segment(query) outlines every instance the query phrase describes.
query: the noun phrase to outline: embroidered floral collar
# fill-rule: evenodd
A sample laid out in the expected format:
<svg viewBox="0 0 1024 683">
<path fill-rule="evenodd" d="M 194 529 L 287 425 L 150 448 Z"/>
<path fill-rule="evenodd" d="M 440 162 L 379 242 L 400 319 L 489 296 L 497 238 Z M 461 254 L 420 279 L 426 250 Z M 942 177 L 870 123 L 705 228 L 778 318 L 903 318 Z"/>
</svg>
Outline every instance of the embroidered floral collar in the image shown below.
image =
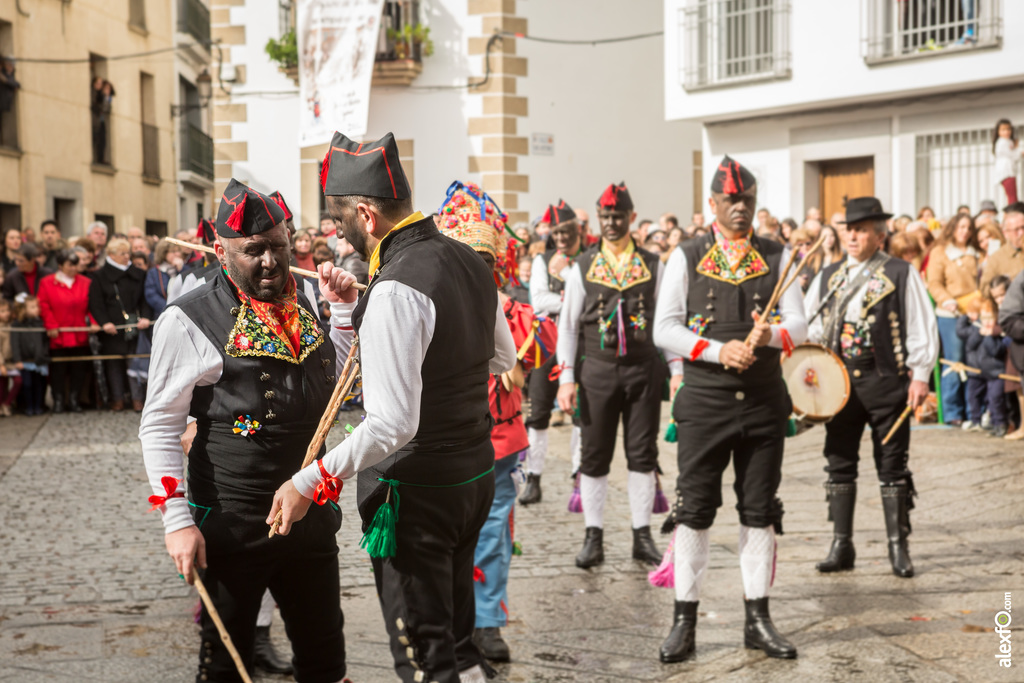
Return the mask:
<svg viewBox="0 0 1024 683">
<path fill-rule="evenodd" d="M 698 273 L 726 283 L 737 285 L 748 280 L 768 274 L 770 270 L 767 263 L 748 237 L 737 240 L 727 240 L 713 224 L 715 240 L 711 247 L 700 260 L 697 266 Z M 733 264 L 733 259 L 742 254 L 742 258 Z"/>
<path fill-rule="evenodd" d="M 607 249 L 602 239 L 601 248 L 594 258 L 586 275 L 587 280 L 616 290 L 621 291 L 648 281 L 653 277 L 643 257 L 636 249 L 635 244 L 631 238 L 627 247 L 621 255 L 616 255 Z"/>
</svg>

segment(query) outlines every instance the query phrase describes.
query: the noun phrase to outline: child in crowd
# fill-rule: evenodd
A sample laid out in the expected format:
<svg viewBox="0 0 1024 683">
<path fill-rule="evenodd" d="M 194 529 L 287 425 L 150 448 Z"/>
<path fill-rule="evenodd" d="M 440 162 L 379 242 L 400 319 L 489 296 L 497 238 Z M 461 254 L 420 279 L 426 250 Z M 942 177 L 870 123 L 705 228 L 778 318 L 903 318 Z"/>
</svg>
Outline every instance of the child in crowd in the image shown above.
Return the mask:
<svg viewBox="0 0 1024 683">
<path fill-rule="evenodd" d="M 12 320 L 12 311 L 10 303 L 0 298 L 0 417 L 6 417 L 12 415 L 12 407 L 23 384 L 18 365 L 13 359 L 10 327 Z"/>
<path fill-rule="evenodd" d="M 41 415 L 44 411 L 44 403 L 48 379 L 49 349 L 49 341 L 45 332 L 38 298 L 29 296 L 18 307 L 18 321 L 12 325 L 13 331 L 11 342 L 13 359 L 21 369 L 24 392 L 25 413 L 29 416 Z M 36 328 L 40 331 L 20 331 Z"/>
<path fill-rule="evenodd" d="M 995 159 L 994 176 L 997 182 L 1003 187 L 1009 204 L 1017 203 L 1018 197 L 1016 183 L 1017 167 L 1023 151 L 1017 142 L 1014 126 L 1009 120 L 1004 118 L 998 121 L 995 128 L 993 138 L 993 152 Z"/>
<path fill-rule="evenodd" d="M 995 302 L 990 299 L 972 302 L 968 307 L 968 313 L 958 320 L 957 333 L 964 342 L 968 366 L 979 369 L 981 373 L 968 374 L 967 390 L 969 421 L 963 427 L 969 431 L 982 431 L 981 422 L 986 403 L 991 419 L 991 435 L 1000 438 L 1007 434 L 1007 417 L 1004 396 L 1004 381 L 998 376 L 1005 371 L 1006 348 L 1002 342 L 1002 333 L 996 322 L 998 310 Z"/>
</svg>

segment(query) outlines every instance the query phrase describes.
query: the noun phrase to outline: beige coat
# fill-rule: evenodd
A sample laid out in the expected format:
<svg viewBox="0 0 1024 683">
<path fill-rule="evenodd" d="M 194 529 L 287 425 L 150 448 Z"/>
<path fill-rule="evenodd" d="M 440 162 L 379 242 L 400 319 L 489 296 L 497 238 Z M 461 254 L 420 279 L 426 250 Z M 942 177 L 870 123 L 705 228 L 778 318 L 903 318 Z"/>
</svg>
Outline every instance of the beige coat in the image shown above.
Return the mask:
<svg viewBox="0 0 1024 683">
<path fill-rule="evenodd" d="M 981 290 L 983 295 L 988 296 L 989 285 L 996 276 L 1003 275 L 1013 280 L 1024 268 L 1024 251 L 1009 244 L 1005 244 L 988 257 L 980 281 Z"/>
<path fill-rule="evenodd" d="M 933 247 L 926 271 L 927 289 L 940 308 L 945 302 L 965 296 L 978 290 L 979 261 L 975 249 L 962 250 L 950 245 Z"/>
</svg>

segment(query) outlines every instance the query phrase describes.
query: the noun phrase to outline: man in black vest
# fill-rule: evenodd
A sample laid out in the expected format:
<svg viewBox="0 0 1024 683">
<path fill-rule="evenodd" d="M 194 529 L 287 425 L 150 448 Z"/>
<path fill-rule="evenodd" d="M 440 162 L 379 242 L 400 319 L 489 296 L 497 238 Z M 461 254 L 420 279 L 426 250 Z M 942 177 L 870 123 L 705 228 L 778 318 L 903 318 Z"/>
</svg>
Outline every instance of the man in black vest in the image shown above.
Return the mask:
<svg viewBox="0 0 1024 683">
<path fill-rule="evenodd" d="M 441 235 L 432 219 L 414 211 L 392 133 L 373 143 L 357 143 L 338 133 L 323 162 L 322 181 L 330 212 L 347 240 L 369 261 L 370 286 L 355 305 L 354 276 L 325 262 L 319 270 L 334 317 L 352 316 L 345 333 L 358 332 L 366 417 L 345 441 L 325 456 L 323 462 L 301 471 L 278 491 L 268 522 L 283 508 L 281 532 L 286 534 L 308 509 L 318 483 L 335 478 L 348 479 L 358 474 L 358 505 L 397 672 L 402 681 L 483 681 L 482 658 L 472 640 L 475 622 L 473 560 L 479 532 L 488 515 L 495 488 L 488 376 L 511 370 L 517 361 L 514 343 L 498 299 L 492 272 L 472 248 Z M 372 539 L 394 540 L 391 548 L 378 548 Z M 394 531 L 383 520 L 398 517 Z"/>
<path fill-rule="evenodd" d="M 886 236 L 886 221 L 890 216 L 875 197 L 854 198 L 847 202 L 844 242 L 849 258 L 824 268 L 811 284 L 804 305 L 810 322 L 809 337 L 841 355 L 850 376 L 850 396 L 844 408 L 826 426 L 825 448 L 829 517 L 834 523 L 834 538 L 828 556 L 816 566 L 821 573 L 852 569 L 856 558 L 852 538 L 860 442 L 865 426 L 871 426 L 874 460 L 879 480 L 892 570 L 897 576 L 912 577 L 914 572 L 908 548 L 909 514 L 915 493 L 908 463 L 911 424 L 905 420 L 886 445 L 881 443 L 909 404 L 912 409 L 920 405 L 928 394 L 928 383 L 939 352 L 937 322 L 922 279 L 905 261 L 889 257 L 882 249 Z"/>
<path fill-rule="evenodd" d="M 674 552 L 676 595 L 674 625 L 659 654 L 662 662 L 678 662 L 693 656 L 699 591 L 709 565 L 709 530 L 721 505 L 722 474 L 732 460 L 740 521 L 739 550 L 746 616 L 744 639 L 746 647 L 760 649 L 772 657 L 795 658 L 797 650 L 775 629 L 768 611 L 768 596 L 775 568 L 775 531 L 781 532 L 782 506 L 775 496 L 780 482 L 785 430 L 792 407 L 780 369 L 780 350 L 787 351 L 805 339 L 806 327 L 799 287 L 791 287 L 762 324 L 755 321 L 771 298 L 781 271 L 785 247 L 751 234 L 757 195 L 755 177 L 737 162 L 725 156 L 712 179 L 710 205 L 716 219 L 709 234 L 682 243 L 669 260 L 659 298 L 654 333 L 657 345 L 684 358 L 684 383 L 674 399 L 673 414 L 678 430 L 678 464 L 677 501 L 666 527 L 675 525 Z"/>
<path fill-rule="evenodd" d="M 531 301 L 535 314 L 544 316 L 557 322 L 561 310 L 564 281 L 569 268 L 582 252 L 580 225 L 572 208 L 563 199 L 557 204 L 549 205 L 540 221 L 550 226 L 549 249 L 535 257 L 531 269 L 530 289 Z M 530 447 L 526 462 L 527 482 L 519 501 L 523 505 L 540 503 L 542 495 L 540 482 L 548 447 L 548 430 L 558 387 L 557 377 L 551 378 L 557 360 L 553 353 L 548 361 L 529 373 L 530 415 L 525 422 L 528 432 Z"/>
<path fill-rule="evenodd" d="M 306 297 L 298 292 L 289 268 L 290 245 L 282 211 L 273 200 L 232 179 L 222 199 L 216 224 L 218 258 L 225 266 L 205 284 L 169 304 L 155 328 L 146 403 L 140 428 L 144 459 L 154 494 L 149 501 L 163 512 L 167 548 L 182 576 L 190 583 L 196 566 L 248 670 L 252 669 L 258 610 L 267 587 L 278 603 L 293 645 L 295 674 L 298 681 L 341 681 L 346 671 L 335 535 L 342 517 L 333 507 L 317 507 L 301 530 L 287 539 L 268 539 L 265 517 L 278 487 L 299 468 L 335 384 L 337 350 Z M 238 671 L 205 610 L 201 619 L 202 643 L 197 681 L 238 681 Z M 188 502 L 183 497 L 183 453 L 179 440 L 189 415 L 196 418 L 196 432 L 188 455 Z"/>
<path fill-rule="evenodd" d="M 620 419 L 623 423 L 624 447 L 629 469 L 628 486 L 633 532 L 632 558 L 655 565 L 662 560 L 650 534 L 650 522 L 656 490 L 657 446 L 662 392 L 666 369 L 650 334 L 662 265 L 657 256 L 638 247 L 628 231 L 636 216 L 627 186 L 611 184 L 600 197 L 597 205 L 602 241 L 586 250 L 569 270 L 565 279 L 565 298 L 559 323 L 557 358 L 561 367 L 558 402 L 567 414 L 575 410 L 577 381 L 581 434 L 580 490 L 586 529 L 584 545 L 575 562 L 582 569 L 603 563 L 603 517 L 610 467 Z M 577 350 L 580 335 L 585 348 L 580 355 Z M 578 370 L 573 368 L 579 354 L 583 359 Z"/>
</svg>

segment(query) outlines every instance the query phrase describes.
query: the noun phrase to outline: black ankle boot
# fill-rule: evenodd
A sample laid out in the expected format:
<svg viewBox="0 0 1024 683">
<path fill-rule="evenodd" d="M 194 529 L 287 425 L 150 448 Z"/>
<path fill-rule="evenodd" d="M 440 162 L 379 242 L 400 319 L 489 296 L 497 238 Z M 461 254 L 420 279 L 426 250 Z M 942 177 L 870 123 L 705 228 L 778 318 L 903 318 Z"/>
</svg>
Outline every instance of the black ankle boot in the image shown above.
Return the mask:
<svg viewBox="0 0 1024 683">
<path fill-rule="evenodd" d="M 655 545 L 652 537 L 650 527 L 645 527 L 633 529 L 633 545 L 632 558 L 656 566 L 660 564 L 662 556 Z"/>
<path fill-rule="evenodd" d="M 55 396 L 53 404 L 53 414 L 60 414 L 64 412 L 64 402 L 63 398 Z"/>
<path fill-rule="evenodd" d="M 660 661 L 664 663 L 682 662 L 692 657 L 695 651 L 695 633 L 699 601 L 676 601 L 674 609 L 674 620 L 672 628 L 668 636 L 661 646 L 659 654 Z"/>
<path fill-rule="evenodd" d="M 856 500 L 856 483 L 836 483 L 830 482 L 825 485 L 828 492 L 830 511 L 829 517 L 834 523 L 834 538 L 828 555 L 823 561 L 816 564 L 818 572 L 826 573 L 853 569 L 856 555 L 854 546 L 852 542 L 854 512 Z"/>
<path fill-rule="evenodd" d="M 275 649 L 270 638 L 270 627 L 257 627 L 254 645 L 254 666 L 266 672 L 274 674 L 293 674 L 293 666 L 280 656 Z"/>
<path fill-rule="evenodd" d="M 484 657 L 490 661 L 501 662 L 506 662 L 510 661 L 510 651 L 508 645 L 503 639 L 500 633 L 500 629 L 496 627 L 474 628 L 473 641 Z"/>
<path fill-rule="evenodd" d="M 911 531 L 909 519 L 909 487 L 905 484 L 881 485 L 881 494 L 888 541 L 889 558 L 894 574 L 904 578 L 914 577 L 914 570 L 909 553 L 908 538 Z"/>
<path fill-rule="evenodd" d="M 77 392 L 72 392 L 69 397 L 68 402 L 68 411 L 75 413 L 79 413 L 84 412 L 80 404 Z"/>
<path fill-rule="evenodd" d="M 769 598 L 765 597 L 753 600 L 744 600 L 746 615 L 744 634 L 745 648 L 750 649 L 756 649 L 764 651 L 769 657 L 791 659 L 796 658 L 797 654 L 796 648 L 783 636 L 776 630 L 769 613 Z"/>
<path fill-rule="evenodd" d="M 599 527 L 587 527 L 584 544 L 582 549 L 575 559 L 576 566 L 580 568 L 590 568 L 604 563 L 603 540 L 603 529 Z"/>
<path fill-rule="evenodd" d="M 540 483 L 541 475 L 539 474 L 528 473 L 524 490 L 518 501 L 522 505 L 528 505 L 541 502 L 542 494 Z"/>
</svg>

